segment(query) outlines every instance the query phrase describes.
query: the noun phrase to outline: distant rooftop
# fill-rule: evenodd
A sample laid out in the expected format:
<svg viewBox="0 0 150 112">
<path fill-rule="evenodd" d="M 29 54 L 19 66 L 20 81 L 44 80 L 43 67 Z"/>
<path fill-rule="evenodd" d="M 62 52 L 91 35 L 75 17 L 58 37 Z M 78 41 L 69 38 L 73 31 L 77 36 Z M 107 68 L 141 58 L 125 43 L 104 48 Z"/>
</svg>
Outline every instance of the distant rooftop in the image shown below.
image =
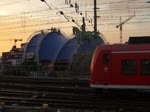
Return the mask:
<svg viewBox="0 0 150 112">
<path fill-rule="evenodd" d="M 128 44 L 150 44 L 150 36 L 138 36 L 136 37 L 129 37 Z"/>
</svg>

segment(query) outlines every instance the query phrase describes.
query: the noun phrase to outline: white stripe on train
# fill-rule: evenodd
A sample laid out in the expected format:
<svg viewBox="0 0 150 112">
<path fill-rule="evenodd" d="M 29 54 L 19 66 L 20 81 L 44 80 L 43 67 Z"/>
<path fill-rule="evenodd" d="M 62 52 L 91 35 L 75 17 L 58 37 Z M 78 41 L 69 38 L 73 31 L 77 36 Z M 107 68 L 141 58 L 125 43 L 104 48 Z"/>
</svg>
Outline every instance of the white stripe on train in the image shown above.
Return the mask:
<svg viewBox="0 0 150 112">
<path fill-rule="evenodd" d="M 112 51 L 113 54 L 124 53 L 150 53 L 150 51 L 144 50 L 146 51 Z"/>
<path fill-rule="evenodd" d="M 91 84 L 89 85 L 93 88 L 98 88 L 111 89 L 150 89 L 150 86 L 140 85 L 101 85 L 95 84 Z"/>
</svg>

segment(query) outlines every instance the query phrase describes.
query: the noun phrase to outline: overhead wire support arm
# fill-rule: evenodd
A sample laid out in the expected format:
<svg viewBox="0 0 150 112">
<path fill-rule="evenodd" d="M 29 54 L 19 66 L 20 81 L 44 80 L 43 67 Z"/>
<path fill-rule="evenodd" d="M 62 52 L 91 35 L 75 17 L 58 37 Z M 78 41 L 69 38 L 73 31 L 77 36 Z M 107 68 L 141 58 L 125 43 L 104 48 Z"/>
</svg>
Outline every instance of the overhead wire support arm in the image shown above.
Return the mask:
<svg viewBox="0 0 150 112">
<path fill-rule="evenodd" d="M 49 8 L 50 10 L 51 8 L 48 3 L 44 0 L 40 0 L 43 2 L 45 2 L 45 3 Z"/>
<path fill-rule="evenodd" d="M 62 12 L 64 11 L 60 11 L 58 10 L 60 14 L 64 16 L 67 21 L 69 21 L 69 18 Z M 50 11 L 51 9 L 50 5 L 45 1 L 47 0 L 41 0 L 41 1 L 47 3 L 45 4 L 49 7 Z"/>
<path fill-rule="evenodd" d="M 64 16 L 67 20 L 68 22 L 69 20 L 69 18 L 62 12 L 64 11 L 59 11 L 60 14 Z"/>
<path fill-rule="evenodd" d="M 121 16 L 120 19 L 120 24 L 115 26 L 117 27 L 115 28 L 119 28 L 120 26 L 120 42 L 122 45 L 122 33 L 123 25 L 134 17 L 136 16 L 134 11 L 134 15 L 131 16 L 122 22 L 121 21 Z"/>
<path fill-rule="evenodd" d="M 72 21 L 73 22 L 81 29 L 81 27 L 73 18 Z"/>
<path fill-rule="evenodd" d="M 122 22 L 118 25 L 115 27 L 117 28 L 121 26 L 126 23 L 126 22 L 130 20 L 134 17 L 135 17 L 135 13 L 134 11 L 134 15 L 133 15 L 124 21 Z"/>
<path fill-rule="evenodd" d="M 66 16 L 63 11 L 58 10 L 58 12 L 56 14 L 58 13 L 64 16 L 64 17 L 67 21 L 71 21 L 70 20 L 68 17 L 70 16 Z M 73 18 L 72 21 L 73 22 L 81 29 L 81 27 Z M 49 8 L 51 9 L 51 8 L 46 1 L 47 0 L 41 0 L 41 1 L 46 3 Z M 70 2 L 71 4 L 71 1 Z"/>
</svg>

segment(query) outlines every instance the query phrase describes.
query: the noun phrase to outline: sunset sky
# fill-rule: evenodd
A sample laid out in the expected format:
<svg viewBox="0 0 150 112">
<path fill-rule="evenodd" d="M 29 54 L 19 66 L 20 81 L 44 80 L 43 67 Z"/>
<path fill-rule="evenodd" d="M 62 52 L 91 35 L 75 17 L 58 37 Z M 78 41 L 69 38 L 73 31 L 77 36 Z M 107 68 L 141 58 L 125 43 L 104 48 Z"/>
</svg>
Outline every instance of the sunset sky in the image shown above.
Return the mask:
<svg viewBox="0 0 150 112">
<path fill-rule="evenodd" d="M 47 29 L 53 27 L 60 28 L 63 32 L 69 36 L 72 35 L 72 26 L 78 26 L 70 20 L 73 19 L 80 25 L 82 25 L 82 17 L 85 17 L 86 21 L 86 30 L 93 31 L 93 23 L 94 25 L 93 16 L 93 0 L 71 0 L 71 4 L 74 6 L 76 2 L 79 6 L 79 13 L 83 13 L 81 15 L 75 12 L 75 7 L 71 7 L 69 4 L 65 4 L 65 0 L 45 0 L 46 4 L 40 0 L 1 0 L 0 5 L 0 42 L 0 57 L 3 52 L 9 51 L 14 44 L 13 39 L 23 39 L 23 42 L 17 42 L 17 47 L 20 47 L 20 43 L 25 43 L 30 36 L 36 31 L 43 29 Z M 98 30 L 105 36 L 106 40 L 110 43 L 120 43 L 120 33 L 119 28 L 115 26 L 120 24 L 120 18 L 121 16 L 122 22 L 127 19 L 135 13 L 136 16 L 134 17 L 123 25 L 123 42 L 126 42 L 130 36 L 150 36 L 150 3 L 145 3 L 150 0 L 97 0 L 97 7 L 101 9 L 97 9 L 98 21 L 97 19 L 98 25 Z M 59 11 L 63 11 L 65 15 L 70 21 L 66 20 L 63 15 L 60 15 Z M 49 4 L 50 8 L 46 5 Z"/>
</svg>

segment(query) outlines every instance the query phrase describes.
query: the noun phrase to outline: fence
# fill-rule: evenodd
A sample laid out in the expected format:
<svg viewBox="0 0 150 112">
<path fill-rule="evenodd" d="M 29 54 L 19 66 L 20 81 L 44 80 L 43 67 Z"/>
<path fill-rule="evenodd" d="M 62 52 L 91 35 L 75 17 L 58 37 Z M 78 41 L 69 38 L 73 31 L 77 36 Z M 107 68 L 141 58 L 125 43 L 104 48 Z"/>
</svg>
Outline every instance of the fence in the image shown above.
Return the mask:
<svg viewBox="0 0 150 112">
<path fill-rule="evenodd" d="M 21 76 L 36 77 L 47 77 L 51 75 L 52 75 L 51 71 L 49 71 L 47 66 L 43 65 L 19 65 L 15 66 L 7 65 L 1 65 L 0 71 L 0 75 L 15 76 Z"/>
</svg>

